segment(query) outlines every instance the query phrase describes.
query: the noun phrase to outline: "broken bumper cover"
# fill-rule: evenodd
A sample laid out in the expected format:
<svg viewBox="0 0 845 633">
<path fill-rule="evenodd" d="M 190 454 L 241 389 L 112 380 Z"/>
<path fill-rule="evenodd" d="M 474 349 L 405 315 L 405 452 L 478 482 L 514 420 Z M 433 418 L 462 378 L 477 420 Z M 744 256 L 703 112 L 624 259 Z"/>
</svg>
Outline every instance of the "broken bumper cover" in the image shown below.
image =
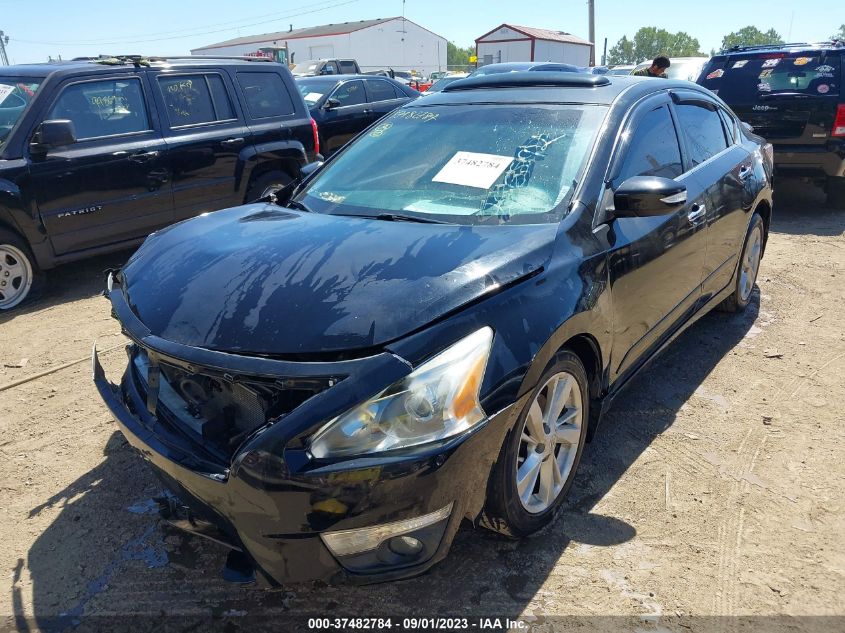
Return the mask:
<svg viewBox="0 0 845 633">
<path fill-rule="evenodd" d="M 95 386 L 130 444 L 150 463 L 156 473 L 197 519 L 189 531 L 243 551 L 271 583 L 285 583 L 345 578 L 354 582 L 381 582 L 420 574 L 445 557 L 462 518 L 478 516 L 484 501 L 489 474 L 510 425 L 516 407 L 508 407 L 471 432 L 435 446 L 422 447 L 416 452 L 322 464 L 308 463 L 297 450 L 287 460 L 277 451 L 271 455 L 258 441 L 247 442 L 227 466 L 205 458 L 199 446 L 169 428 L 166 422 L 146 411 L 144 396 L 131 378 L 131 364 L 119 387 L 107 381 L 95 349 L 92 358 Z"/>
</svg>

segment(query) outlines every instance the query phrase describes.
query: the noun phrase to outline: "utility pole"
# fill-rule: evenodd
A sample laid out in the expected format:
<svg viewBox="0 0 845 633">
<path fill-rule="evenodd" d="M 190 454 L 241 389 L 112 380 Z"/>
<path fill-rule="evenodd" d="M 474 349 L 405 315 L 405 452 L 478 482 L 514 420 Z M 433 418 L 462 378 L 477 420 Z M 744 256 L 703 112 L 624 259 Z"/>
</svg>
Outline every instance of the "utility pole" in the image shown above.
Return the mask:
<svg viewBox="0 0 845 633">
<path fill-rule="evenodd" d="M 10 65 L 6 51 L 6 46 L 9 42 L 9 36 L 5 34 L 1 29 L 0 31 L 0 62 L 6 66 Z"/>
<path fill-rule="evenodd" d="M 595 66 L 595 11 L 594 0 L 588 0 L 588 21 L 589 26 L 588 28 L 589 32 L 588 39 L 592 43 L 590 55 L 590 66 Z"/>
</svg>

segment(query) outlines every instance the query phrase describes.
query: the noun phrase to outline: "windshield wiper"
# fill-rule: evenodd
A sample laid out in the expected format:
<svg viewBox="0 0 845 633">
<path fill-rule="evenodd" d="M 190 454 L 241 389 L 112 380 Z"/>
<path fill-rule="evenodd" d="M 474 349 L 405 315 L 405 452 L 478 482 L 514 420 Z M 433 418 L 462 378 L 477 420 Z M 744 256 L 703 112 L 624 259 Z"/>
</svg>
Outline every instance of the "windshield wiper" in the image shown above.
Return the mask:
<svg viewBox="0 0 845 633">
<path fill-rule="evenodd" d="M 311 209 L 307 207 L 304 203 L 294 200 L 289 200 L 284 206 L 290 208 L 307 212 L 311 212 Z"/>
<path fill-rule="evenodd" d="M 423 223 L 448 224 L 450 223 L 440 220 L 418 216 L 384 212 L 374 215 L 365 215 L 349 214 L 359 217 L 388 221 L 408 222 Z"/>
</svg>

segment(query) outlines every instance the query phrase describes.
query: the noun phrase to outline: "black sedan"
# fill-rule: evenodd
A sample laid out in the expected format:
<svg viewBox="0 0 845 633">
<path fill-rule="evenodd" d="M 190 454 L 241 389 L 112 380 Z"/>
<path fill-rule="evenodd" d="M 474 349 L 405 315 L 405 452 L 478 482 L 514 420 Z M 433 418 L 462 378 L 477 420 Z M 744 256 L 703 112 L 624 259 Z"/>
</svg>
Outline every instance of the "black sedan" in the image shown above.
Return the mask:
<svg viewBox="0 0 845 633">
<path fill-rule="evenodd" d="M 420 96 L 419 92 L 391 78 L 366 75 L 338 75 L 296 79 L 296 84 L 317 124 L 321 150 L 325 156 L 329 156 L 370 125 L 393 110 Z"/>
<path fill-rule="evenodd" d="M 237 207 L 181 223 L 153 235 L 108 283 L 112 309 L 132 342 L 121 385 L 109 384 L 94 352 L 96 387 L 126 436 L 180 500 L 170 502 L 171 522 L 230 547 L 243 579 L 258 575 L 275 583 L 343 577 L 362 583 L 417 575 L 444 557 L 462 520 L 520 538 L 552 522 L 573 480 L 586 441 L 594 434 L 607 407 L 645 364 L 711 308 L 742 311 L 750 301 L 772 214 L 771 147 L 743 127 L 726 105 L 710 92 L 687 82 L 534 71 L 467 79 L 395 111 L 311 174 L 286 201 Z M 414 141 L 421 132 L 431 141 L 422 146 Z"/>
</svg>

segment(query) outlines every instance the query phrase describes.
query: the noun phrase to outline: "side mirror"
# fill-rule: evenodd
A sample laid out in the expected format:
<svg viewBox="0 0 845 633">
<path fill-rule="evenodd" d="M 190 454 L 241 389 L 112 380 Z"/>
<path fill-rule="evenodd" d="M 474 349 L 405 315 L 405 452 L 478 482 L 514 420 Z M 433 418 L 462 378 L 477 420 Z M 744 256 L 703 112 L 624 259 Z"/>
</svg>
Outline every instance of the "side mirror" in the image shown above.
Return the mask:
<svg viewBox="0 0 845 633">
<path fill-rule="evenodd" d="M 341 102 L 335 98 L 329 98 L 325 103 L 323 107 L 326 110 L 330 110 L 341 106 Z"/>
<path fill-rule="evenodd" d="M 39 127 L 33 139 L 34 144 L 46 149 L 70 145 L 76 143 L 75 128 L 72 121 L 58 119 L 44 121 Z"/>
<path fill-rule="evenodd" d="M 686 186 L 671 179 L 652 176 L 634 176 L 624 181 L 614 192 L 614 217 L 647 217 L 664 215 L 675 211 L 684 205 L 687 200 L 687 193 Z"/>
</svg>

